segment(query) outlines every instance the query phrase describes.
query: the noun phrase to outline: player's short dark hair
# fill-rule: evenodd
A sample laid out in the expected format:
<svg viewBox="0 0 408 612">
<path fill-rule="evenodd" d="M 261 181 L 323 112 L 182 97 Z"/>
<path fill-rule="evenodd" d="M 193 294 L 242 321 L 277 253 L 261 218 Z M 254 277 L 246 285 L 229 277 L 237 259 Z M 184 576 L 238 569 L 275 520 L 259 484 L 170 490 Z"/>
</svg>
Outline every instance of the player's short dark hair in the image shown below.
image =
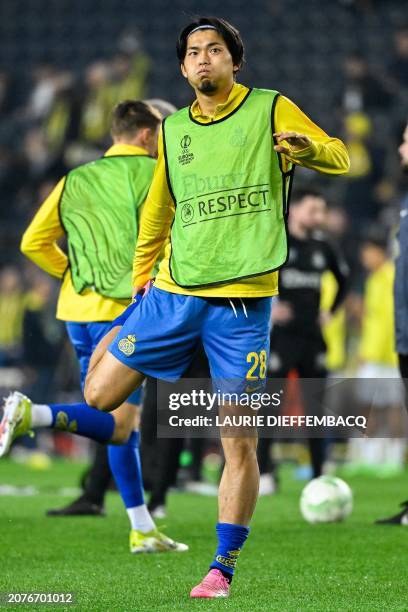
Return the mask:
<svg viewBox="0 0 408 612">
<path fill-rule="evenodd" d="M 113 136 L 133 135 L 142 128 L 148 128 L 155 130 L 162 120 L 160 113 L 150 105 L 142 101 L 136 100 L 124 100 L 116 105 L 112 112 L 111 132 Z"/>
<path fill-rule="evenodd" d="M 302 189 L 296 189 L 292 191 L 290 201 L 291 206 L 299 204 L 307 197 L 313 197 L 320 198 L 325 200 L 325 196 L 318 189 L 310 188 L 304 188 Z"/>
<path fill-rule="evenodd" d="M 209 26 L 215 29 L 224 40 L 232 57 L 233 64 L 241 68 L 244 61 L 244 47 L 242 39 L 238 30 L 228 22 L 222 18 L 210 17 L 198 17 L 181 31 L 176 45 L 177 55 L 180 63 L 183 63 L 186 53 L 188 37 L 192 31 L 203 26 Z"/>
<path fill-rule="evenodd" d="M 388 247 L 389 243 L 389 230 L 377 224 L 372 224 L 363 232 L 362 237 L 362 246 L 374 245 L 382 250 L 386 251 Z"/>
</svg>

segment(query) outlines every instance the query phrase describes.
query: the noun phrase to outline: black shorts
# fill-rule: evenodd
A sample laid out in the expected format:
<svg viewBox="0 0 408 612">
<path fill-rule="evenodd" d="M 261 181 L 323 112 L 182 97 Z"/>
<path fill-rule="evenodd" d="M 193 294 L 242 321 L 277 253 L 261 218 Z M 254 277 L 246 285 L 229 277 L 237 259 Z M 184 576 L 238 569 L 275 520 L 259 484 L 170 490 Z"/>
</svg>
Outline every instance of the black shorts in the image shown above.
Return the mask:
<svg viewBox="0 0 408 612">
<path fill-rule="evenodd" d="M 272 332 L 270 350 L 269 367 L 268 371 L 270 376 L 274 378 L 286 378 L 290 370 L 296 370 L 299 378 L 325 378 L 327 375 L 326 360 L 326 346 L 323 338 L 319 331 L 307 335 L 303 332 L 295 333 L 285 331 L 282 327 L 275 326 Z"/>
</svg>

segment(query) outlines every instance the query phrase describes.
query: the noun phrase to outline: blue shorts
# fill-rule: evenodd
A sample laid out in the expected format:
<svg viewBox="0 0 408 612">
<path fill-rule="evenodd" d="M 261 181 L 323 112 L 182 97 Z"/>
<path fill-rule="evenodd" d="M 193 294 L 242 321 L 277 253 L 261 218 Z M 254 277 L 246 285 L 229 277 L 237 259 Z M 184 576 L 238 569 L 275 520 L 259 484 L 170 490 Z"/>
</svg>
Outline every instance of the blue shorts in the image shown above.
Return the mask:
<svg viewBox="0 0 408 612">
<path fill-rule="evenodd" d="M 93 352 L 99 342 L 111 328 L 111 322 L 93 322 L 87 323 L 67 322 L 66 327 L 71 342 L 75 350 L 80 366 L 80 371 L 81 389 L 83 390 L 90 359 Z M 141 405 L 143 395 L 142 388 L 139 388 L 131 394 L 127 401 L 132 404 Z"/>
<path fill-rule="evenodd" d="M 205 298 L 175 294 L 153 287 L 135 310 L 131 313 L 117 336 L 108 349 L 117 359 L 129 367 L 149 376 L 171 382 L 178 380 L 188 368 L 201 340 L 207 356 L 214 387 L 225 393 L 248 393 L 264 389 L 268 357 L 272 298 L 247 299 Z"/>
</svg>

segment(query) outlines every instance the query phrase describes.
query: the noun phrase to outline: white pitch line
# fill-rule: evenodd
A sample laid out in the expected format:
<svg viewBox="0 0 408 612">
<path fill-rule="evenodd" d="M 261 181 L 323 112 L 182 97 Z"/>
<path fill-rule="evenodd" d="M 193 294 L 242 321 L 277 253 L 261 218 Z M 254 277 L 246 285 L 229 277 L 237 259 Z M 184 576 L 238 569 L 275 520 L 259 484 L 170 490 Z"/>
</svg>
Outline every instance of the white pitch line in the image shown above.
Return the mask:
<svg viewBox="0 0 408 612">
<path fill-rule="evenodd" d="M 0 485 L 0 496 L 16 496 L 23 497 L 41 495 L 57 495 L 61 496 L 66 497 L 76 496 L 80 494 L 81 489 L 73 487 L 67 487 L 59 489 L 41 490 L 35 487 L 31 486 L 17 486 L 5 484 Z"/>
</svg>

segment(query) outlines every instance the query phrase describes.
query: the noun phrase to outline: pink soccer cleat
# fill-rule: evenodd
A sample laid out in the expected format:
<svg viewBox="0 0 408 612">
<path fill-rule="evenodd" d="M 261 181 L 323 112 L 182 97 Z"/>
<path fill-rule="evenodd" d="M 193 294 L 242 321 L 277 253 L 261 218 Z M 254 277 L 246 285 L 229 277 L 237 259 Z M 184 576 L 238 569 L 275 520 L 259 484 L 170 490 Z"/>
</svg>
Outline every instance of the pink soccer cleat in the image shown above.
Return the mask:
<svg viewBox="0 0 408 612">
<path fill-rule="evenodd" d="M 228 597 L 230 585 L 220 570 L 214 568 L 210 570 L 201 583 L 193 588 L 190 594 L 190 598 L 207 598 Z"/>
</svg>

